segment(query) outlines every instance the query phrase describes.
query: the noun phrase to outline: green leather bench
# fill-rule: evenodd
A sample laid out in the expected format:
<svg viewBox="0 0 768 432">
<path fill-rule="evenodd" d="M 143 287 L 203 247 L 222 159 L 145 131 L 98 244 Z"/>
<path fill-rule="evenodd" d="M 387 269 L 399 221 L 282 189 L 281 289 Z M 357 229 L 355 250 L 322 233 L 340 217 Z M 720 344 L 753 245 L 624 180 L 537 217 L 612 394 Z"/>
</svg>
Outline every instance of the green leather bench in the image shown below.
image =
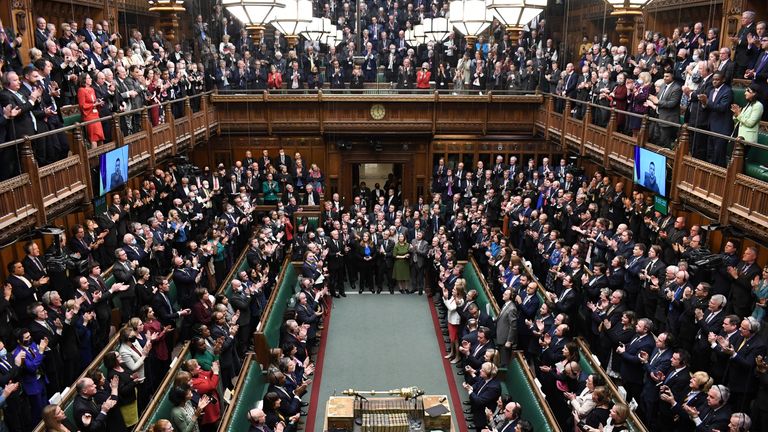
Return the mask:
<svg viewBox="0 0 768 432">
<path fill-rule="evenodd" d="M 247 415 L 248 411 L 256 407 L 258 402 L 262 400 L 268 389 L 268 384 L 266 380 L 266 375 L 261 366 L 253 354 L 249 354 L 245 360 L 243 368 L 236 384 L 234 393 L 230 404 L 227 409 L 223 414 L 221 423 L 218 430 L 220 432 L 237 432 L 248 431 L 250 424 Z"/>
<path fill-rule="evenodd" d="M 492 293 L 488 292 L 486 288 L 487 286 L 484 282 L 484 277 L 481 276 L 473 258 L 464 265 L 463 277 L 466 281 L 466 291 L 476 290 L 478 294 L 475 300 L 478 306 L 488 314 L 491 318 L 495 318 L 499 312 L 496 309 L 495 300 L 491 301 Z"/>
<path fill-rule="evenodd" d="M 293 294 L 298 281 L 298 276 L 293 265 L 288 261 L 284 261 L 285 269 L 284 273 L 274 297 L 274 301 L 267 317 L 261 330 L 264 334 L 269 347 L 272 348 L 280 346 L 280 335 L 285 313 L 288 307 L 288 303 Z"/>
<path fill-rule="evenodd" d="M 504 380 L 502 383 L 502 394 L 510 395 L 514 401 L 520 404 L 522 408 L 522 418 L 530 422 L 535 431 L 554 432 L 560 431 L 559 426 L 554 418 L 550 408 L 543 395 L 538 389 L 529 371 L 523 355 L 519 352 L 515 352 L 508 368 L 499 370 L 504 374 Z"/>
<path fill-rule="evenodd" d="M 764 181 L 768 182 L 768 150 L 766 150 L 759 148 L 748 146 L 745 157 L 744 168 L 746 175 Z M 762 131 L 758 136 L 758 144 L 768 145 L 768 133 Z"/>
</svg>

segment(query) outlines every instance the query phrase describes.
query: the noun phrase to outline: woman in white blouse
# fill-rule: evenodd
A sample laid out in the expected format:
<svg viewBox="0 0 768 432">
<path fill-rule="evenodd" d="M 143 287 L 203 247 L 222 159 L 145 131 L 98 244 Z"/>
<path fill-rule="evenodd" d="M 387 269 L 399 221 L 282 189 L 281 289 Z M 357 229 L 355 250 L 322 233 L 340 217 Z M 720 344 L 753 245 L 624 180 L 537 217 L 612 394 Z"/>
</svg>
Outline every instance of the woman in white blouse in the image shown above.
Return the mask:
<svg viewBox="0 0 768 432">
<path fill-rule="evenodd" d="M 451 350 L 444 358 L 450 359 L 451 363 L 457 363 L 460 359 L 458 348 L 459 340 L 459 330 L 461 322 L 461 317 L 457 310 L 464 305 L 465 299 L 465 289 L 466 283 L 465 279 L 461 278 L 456 280 L 451 295 L 450 295 L 447 287 L 443 288 L 443 302 L 447 310 L 446 320 L 448 324 L 448 329 L 451 346 Z"/>
<path fill-rule="evenodd" d="M 121 329 L 120 334 L 120 340 L 117 351 L 118 355 L 120 356 L 121 364 L 133 374 L 135 373 L 140 381 L 140 383 L 137 387 L 138 391 L 137 399 L 139 404 L 139 411 L 142 411 L 149 399 L 149 395 L 146 388 L 145 377 L 145 361 L 152 347 L 152 341 L 156 339 L 156 335 L 150 332 L 146 337 L 146 342 L 143 347 L 137 339 L 137 330 L 129 325 Z"/>
<path fill-rule="evenodd" d="M 597 375 L 593 374 L 588 376 L 585 387 L 580 394 L 576 395 L 575 393 L 564 393 L 565 398 L 568 400 L 574 416 L 574 423 L 577 423 L 588 415 L 596 405 L 596 403 L 593 399 L 593 393 L 596 387 L 604 385 L 603 379 Z"/>
</svg>

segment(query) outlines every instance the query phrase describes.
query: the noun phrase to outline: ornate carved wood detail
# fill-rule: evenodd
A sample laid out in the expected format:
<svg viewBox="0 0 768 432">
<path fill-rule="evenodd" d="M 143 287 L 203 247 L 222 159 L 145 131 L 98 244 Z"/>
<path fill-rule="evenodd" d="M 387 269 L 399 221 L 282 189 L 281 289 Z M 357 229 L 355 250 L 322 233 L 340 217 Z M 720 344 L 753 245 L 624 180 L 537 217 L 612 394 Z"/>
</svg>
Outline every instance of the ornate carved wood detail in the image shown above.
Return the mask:
<svg viewBox="0 0 768 432">
<path fill-rule="evenodd" d="M 723 0 L 712 0 L 714 1 L 706 0 L 655 0 L 645 7 L 645 13 L 654 13 L 673 9 L 676 10 L 683 8 L 687 8 L 701 6 L 711 6 L 723 4 Z"/>
</svg>

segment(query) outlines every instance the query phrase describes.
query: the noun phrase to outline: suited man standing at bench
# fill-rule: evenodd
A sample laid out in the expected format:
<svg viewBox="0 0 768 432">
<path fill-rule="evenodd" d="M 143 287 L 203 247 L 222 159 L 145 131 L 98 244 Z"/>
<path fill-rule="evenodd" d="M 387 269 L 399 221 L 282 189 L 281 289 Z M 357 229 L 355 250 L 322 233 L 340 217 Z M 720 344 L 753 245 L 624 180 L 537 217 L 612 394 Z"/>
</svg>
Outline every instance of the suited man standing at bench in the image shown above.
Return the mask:
<svg viewBox="0 0 768 432">
<path fill-rule="evenodd" d="M 651 353 L 654 349 L 655 344 L 653 336 L 650 334 L 653 324 L 651 320 L 644 318 L 639 320 L 636 326 L 636 335 L 627 346 L 621 344 L 616 350 L 617 354 L 621 356 L 621 373 L 624 386 L 627 391 L 627 401 L 635 398 L 639 401 L 643 383 L 644 371 L 639 352 Z"/>
<path fill-rule="evenodd" d="M 682 89 L 679 83 L 674 80 L 674 75 L 672 71 L 666 71 L 664 74 L 664 84 L 658 97 L 654 95 L 649 95 L 648 100 L 655 104 L 659 119 L 677 124 L 680 120 L 680 103 L 682 95 Z M 677 132 L 677 128 L 673 126 L 661 125 L 659 128 L 659 145 L 670 148 Z"/>
<path fill-rule="evenodd" d="M 99 407 L 96 403 L 93 398 L 97 391 L 97 387 L 92 379 L 86 377 L 79 380 L 76 385 L 77 394 L 73 403 L 73 410 L 75 423 L 79 431 L 84 432 L 105 432 L 107 429 L 107 416 L 109 412 L 117 404 L 117 381 L 113 379 L 114 385 L 111 385 L 112 391 L 112 395 Z"/>
<path fill-rule="evenodd" d="M 479 432 L 487 426 L 487 419 L 485 413 L 486 408 L 494 410 L 498 399 L 501 394 L 501 384 L 496 378 L 498 371 L 497 367 L 491 362 L 485 362 L 479 369 L 478 376 L 471 378 L 471 382 L 466 382 L 462 384 L 463 388 L 468 392 L 470 407 L 475 425 L 475 430 Z"/>
<path fill-rule="evenodd" d="M 497 346 L 501 353 L 501 364 L 504 366 L 508 365 L 511 355 L 511 351 L 517 349 L 517 334 L 518 312 L 517 307 L 513 299 L 513 291 L 507 288 L 502 295 L 504 303 L 501 310 L 496 318 L 496 340 Z"/>
</svg>

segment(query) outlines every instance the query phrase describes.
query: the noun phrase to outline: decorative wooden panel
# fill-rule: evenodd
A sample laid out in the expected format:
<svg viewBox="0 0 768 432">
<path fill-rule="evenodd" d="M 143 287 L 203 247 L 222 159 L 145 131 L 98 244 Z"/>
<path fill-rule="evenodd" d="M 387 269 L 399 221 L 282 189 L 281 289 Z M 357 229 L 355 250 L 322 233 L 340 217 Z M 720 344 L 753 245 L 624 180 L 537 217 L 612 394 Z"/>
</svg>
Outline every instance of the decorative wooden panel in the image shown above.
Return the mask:
<svg viewBox="0 0 768 432">
<path fill-rule="evenodd" d="M 681 198 L 691 202 L 705 209 L 711 214 L 717 214 L 722 203 L 723 197 L 727 190 L 726 185 L 726 169 L 689 156 L 685 156 L 682 162 L 683 166 L 683 172 L 680 183 L 677 187 L 680 187 Z"/>
<path fill-rule="evenodd" d="M 5 232 L 11 231 L 16 233 L 30 226 L 34 226 L 35 222 L 35 215 L 38 210 L 34 206 L 32 202 L 32 184 L 29 174 L 22 174 L 19 176 L 0 182 L 0 231 Z"/>
<path fill-rule="evenodd" d="M 733 195 L 733 202 L 729 209 L 732 217 L 735 216 L 742 226 L 749 231 L 755 231 L 756 225 L 760 226 L 759 230 L 764 234 L 768 229 L 768 183 L 742 174 L 737 174 L 735 185 L 729 190 Z"/>
</svg>

